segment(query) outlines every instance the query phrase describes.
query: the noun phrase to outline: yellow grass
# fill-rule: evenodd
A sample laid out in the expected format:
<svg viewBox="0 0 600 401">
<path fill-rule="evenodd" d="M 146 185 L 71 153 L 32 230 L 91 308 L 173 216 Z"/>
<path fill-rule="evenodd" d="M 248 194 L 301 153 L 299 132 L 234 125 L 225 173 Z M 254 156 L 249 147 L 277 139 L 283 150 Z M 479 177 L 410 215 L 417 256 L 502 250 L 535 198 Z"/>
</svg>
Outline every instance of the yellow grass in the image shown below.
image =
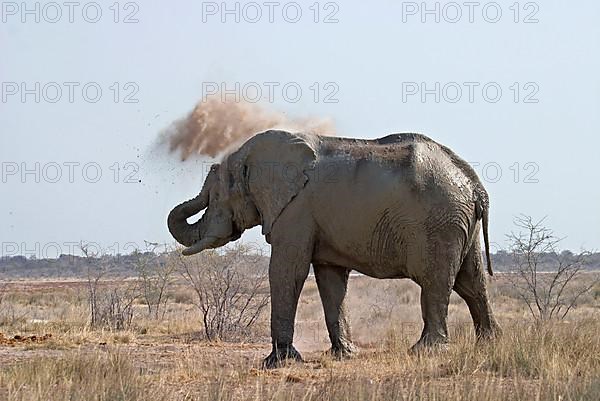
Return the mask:
<svg viewBox="0 0 600 401">
<path fill-rule="evenodd" d="M 75 288 L 46 289 L 37 291 L 20 288 L 9 293 L 7 299 L 17 319 L 2 319 L 0 330 L 5 336 L 52 333 L 52 338 L 46 342 L 0 347 L 0 399 L 21 400 L 287 400 L 600 400 L 600 307 L 598 297 L 593 294 L 564 321 L 535 326 L 500 275 L 493 280 L 491 290 L 495 309 L 505 334 L 493 343 L 476 344 L 467 308 L 459 298 L 453 298 L 450 306 L 451 342 L 447 349 L 416 356 L 406 351 L 418 338 L 421 329 L 418 288 L 408 281 L 387 281 L 358 278 L 351 279 L 350 307 L 355 339 L 362 351 L 353 360 L 334 361 L 322 353 L 329 347 L 315 281 L 308 281 L 299 306 L 296 342 L 306 361 L 270 371 L 259 370 L 260 361 L 269 351 L 267 315 L 251 338 L 242 343 L 208 343 L 203 340 L 199 318 L 184 287 L 177 287 L 164 319 L 158 322 L 144 316 L 144 305 L 136 305 L 135 324 L 129 331 L 115 332 L 88 329 L 84 290 Z"/>
</svg>

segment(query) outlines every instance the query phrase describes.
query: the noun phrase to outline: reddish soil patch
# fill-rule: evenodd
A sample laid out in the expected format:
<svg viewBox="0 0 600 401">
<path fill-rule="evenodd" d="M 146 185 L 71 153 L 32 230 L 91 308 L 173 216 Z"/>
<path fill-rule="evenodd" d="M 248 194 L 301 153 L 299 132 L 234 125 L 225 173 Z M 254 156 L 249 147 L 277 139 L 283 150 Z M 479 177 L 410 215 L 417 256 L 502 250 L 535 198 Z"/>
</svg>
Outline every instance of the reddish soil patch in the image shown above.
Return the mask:
<svg viewBox="0 0 600 401">
<path fill-rule="evenodd" d="M 0 345 L 8 345 L 8 346 L 12 345 L 23 344 L 36 343 L 40 343 L 48 340 L 53 336 L 50 334 L 45 334 L 41 336 L 32 335 L 30 336 L 24 336 L 16 335 L 10 338 L 5 337 L 3 333 L 0 333 Z"/>
</svg>

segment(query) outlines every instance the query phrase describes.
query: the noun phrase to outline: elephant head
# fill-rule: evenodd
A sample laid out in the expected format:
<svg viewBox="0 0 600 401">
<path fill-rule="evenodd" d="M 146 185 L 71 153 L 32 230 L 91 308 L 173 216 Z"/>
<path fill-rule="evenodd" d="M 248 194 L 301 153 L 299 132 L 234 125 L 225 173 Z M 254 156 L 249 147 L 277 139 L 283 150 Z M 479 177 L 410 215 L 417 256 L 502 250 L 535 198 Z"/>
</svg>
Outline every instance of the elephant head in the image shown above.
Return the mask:
<svg viewBox="0 0 600 401">
<path fill-rule="evenodd" d="M 308 180 L 306 172 L 314 163 L 316 156 L 313 144 L 314 137 L 282 131 L 271 130 L 257 135 L 246 142 L 235 152 L 224 158 L 221 164 L 213 165 L 205 181 L 201 191 L 196 197 L 175 207 L 168 216 L 168 226 L 171 233 L 178 242 L 188 247 L 182 252 L 186 255 L 191 255 L 206 249 L 219 247 L 239 238 L 244 230 L 262 224 L 262 233 L 269 239 L 272 227 L 283 210 L 302 189 Z M 188 223 L 186 219 L 206 209 L 200 220 L 193 224 Z"/>
</svg>

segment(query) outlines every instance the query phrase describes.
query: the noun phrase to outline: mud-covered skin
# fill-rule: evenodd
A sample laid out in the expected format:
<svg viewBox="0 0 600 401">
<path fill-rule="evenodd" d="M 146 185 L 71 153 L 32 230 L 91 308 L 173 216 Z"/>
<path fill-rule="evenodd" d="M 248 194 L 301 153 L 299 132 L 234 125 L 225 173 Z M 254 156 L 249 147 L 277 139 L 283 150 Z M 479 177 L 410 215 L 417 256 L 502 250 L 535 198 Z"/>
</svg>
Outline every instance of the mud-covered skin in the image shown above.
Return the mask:
<svg viewBox="0 0 600 401">
<path fill-rule="evenodd" d="M 356 351 L 356 347 L 352 343 L 350 326 L 347 318 L 346 311 L 345 300 L 350 269 L 335 265 L 321 264 L 313 264 L 317 284 L 320 296 L 322 301 L 327 328 L 332 346 L 329 352 L 334 356 L 338 358 L 343 358 L 350 357 Z"/>
<path fill-rule="evenodd" d="M 269 273 L 271 292 L 271 330 L 274 350 L 265 361 L 265 367 L 276 367 L 286 358 L 302 359 L 292 345 L 298 299 L 312 262 L 314 269 L 334 355 L 341 357 L 351 356 L 354 351 L 344 305 L 349 271 L 354 270 L 375 278 L 410 278 L 421 287 L 421 303 L 424 327 L 420 340 L 412 347 L 415 351 L 447 342 L 447 318 L 449 297 L 453 289 L 467 302 L 479 338 L 488 338 L 499 332 L 488 299 L 479 241 L 480 219 L 483 223 L 486 252 L 489 256 L 487 237 L 488 196 L 472 168 L 447 148 L 420 134 L 396 134 L 373 140 L 363 140 L 288 133 L 283 131 L 268 131 L 252 138 L 213 168 L 199 196 L 173 209 L 169 217 L 169 227 L 174 237 L 188 248 L 186 254 L 220 246 L 239 237 L 243 230 L 260 224 L 264 235 L 272 247 Z M 188 225 L 184 219 L 209 206 L 197 225 Z"/>
</svg>

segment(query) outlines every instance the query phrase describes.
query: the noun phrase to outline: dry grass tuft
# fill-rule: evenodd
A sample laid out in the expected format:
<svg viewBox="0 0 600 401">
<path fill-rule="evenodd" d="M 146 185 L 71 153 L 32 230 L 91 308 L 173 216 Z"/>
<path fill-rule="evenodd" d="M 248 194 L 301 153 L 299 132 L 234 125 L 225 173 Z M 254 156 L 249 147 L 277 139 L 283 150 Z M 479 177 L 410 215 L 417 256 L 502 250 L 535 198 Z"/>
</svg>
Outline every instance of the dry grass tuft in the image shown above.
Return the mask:
<svg viewBox="0 0 600 401">
<path fill-rule="evenodd" d="M 36 400 L 88 400 L 92 399 L 105 400 L 131 400 L 148 399 L 151 395 L 156 401 L 161 399 L 150 392 L 147 386 L 147 382 L 136 368 L 132 365 L 127 356 L 117 350 L 115 352 L 91 354 L 79 353 L 66 354 L 60 358 L 40 357 L 29 360 L 24 363 L 5 368 L 0 376 L 0 385 L 5 393 L 6 399 L 23 401 Z"/>
</svg>

